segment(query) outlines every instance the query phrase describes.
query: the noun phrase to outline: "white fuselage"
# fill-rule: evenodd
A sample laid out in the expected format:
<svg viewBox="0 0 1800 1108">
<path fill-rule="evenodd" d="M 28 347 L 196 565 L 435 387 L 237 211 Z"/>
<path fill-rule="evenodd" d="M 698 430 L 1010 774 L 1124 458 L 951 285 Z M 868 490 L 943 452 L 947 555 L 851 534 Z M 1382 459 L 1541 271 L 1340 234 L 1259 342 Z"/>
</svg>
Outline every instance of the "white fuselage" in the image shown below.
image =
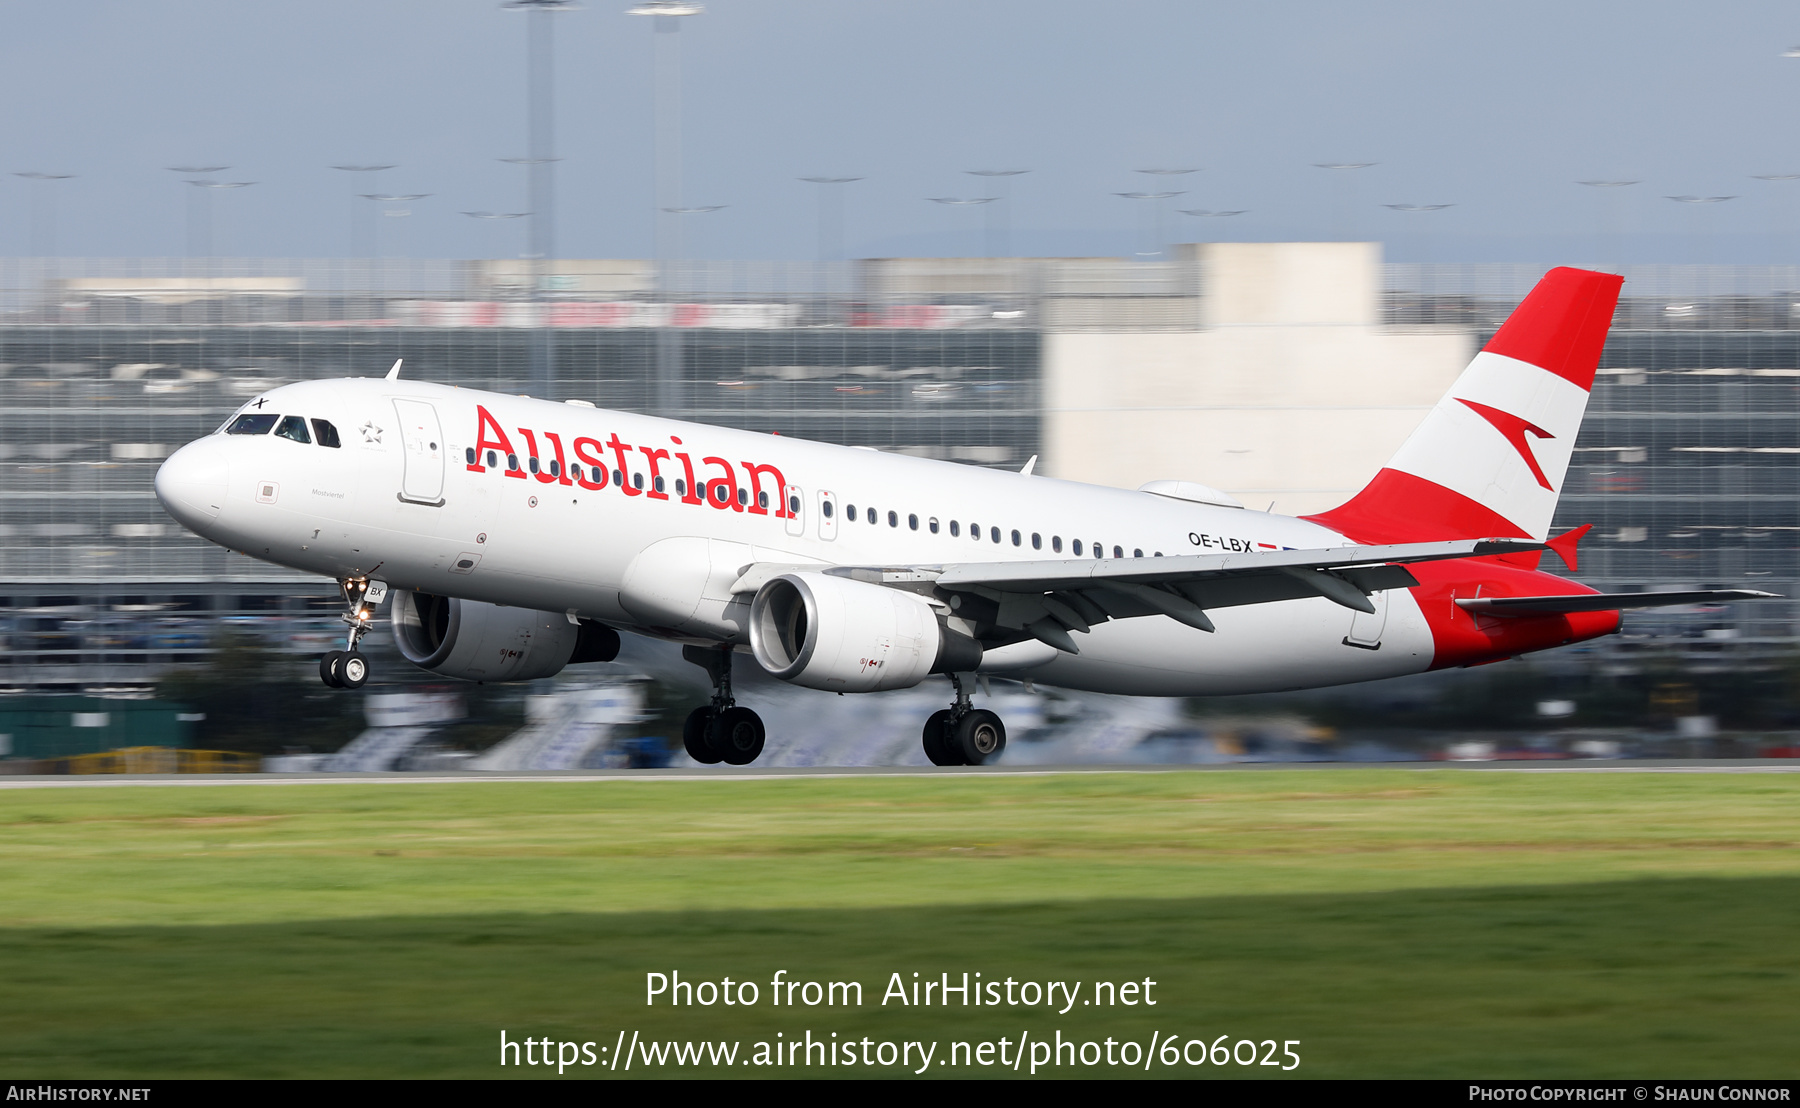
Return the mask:
<svg viewBox="0 0 1800 1108">
<path fill-rule="evenodd" d="M 243 408 L 330 421 L 342 440 L 338 449 L 276 436 L 215 434 L 182 448 L 165 467 L 157 488 L 171 514 L 203 537 L 260 559 L 335 578 L 376 577 L 398 588 L 574 615 L 676 641 L 746 644 L 747 597 L 730 590 L 748 564 L 885 566 L 1308 549 L 1350 545 L 1340 534 L 1305 520 L 1136 492 L 592 408 L 403 380 L 347 379 L 301 383 L 272 390 Z M 1376 593 L 1377 615 L 1357 614 L 1322 597 L 1217 609 L 1211 635 L 1158 615 L 1114 620 L 1077 635 L 1078 656 L 1042 651 L 1011 672 L 1063 687 L 1146 695 L 1210 695 L 1322 686 L 1422 671 L 1433 662 L 1433 637 L 1409 591 Z"/>
</svg>

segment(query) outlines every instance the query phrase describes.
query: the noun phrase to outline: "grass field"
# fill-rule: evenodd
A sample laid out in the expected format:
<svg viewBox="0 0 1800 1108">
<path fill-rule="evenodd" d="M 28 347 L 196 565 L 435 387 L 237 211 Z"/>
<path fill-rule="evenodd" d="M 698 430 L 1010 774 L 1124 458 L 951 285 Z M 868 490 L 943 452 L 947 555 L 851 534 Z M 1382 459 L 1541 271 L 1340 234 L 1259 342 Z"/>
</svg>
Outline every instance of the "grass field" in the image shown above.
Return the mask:
<svg viewBox="0 0 1800 1108">
<path fill-rule="evenodd" d="M 0 1067 L 5 1076 L 546 1076 L 498 1066 L 499 1033 L 613 1045 L 615 1036 L 765 1042 L 797 1036 L 974 1042 L 1062 1033 L 1065 1040 L 1300 1040 L 1301 1076 L 1796 1076 L 1800 1071 L 1800 774 L 1581 774 L 1335 769 L 1286 771 L 701 781 L 15 790 L 0 792 Z M 905 1007 L 879 1002 L 890 974 L 969 974 L 988 980 L 1155 981 L 1155 1007 Z M 756 1006 L 646 1007 L 645 973 L 675 970 L 685 978 L 760 982 Z M 861 982 L 862 1007 L 772 1008 L 767 984 L 778 969 L 791 978 Z M 734 1076 L 842 1076 L 903 1071 L 739 1068 Z M 1149 1075 L 1273 1076 L 1276 1069 L 1204 1066 Z M 1105 1065 L 1046 1071 L 1063 1076 L 1119 1076 Z M 1002 1072 L 960 1064 L 929 1069 L 937 1076 Z M 639 1065 L 634 1077 L 696 1072 Z M 611 1073 L 576 1066 L 563 1079 Z"/>
</svg>

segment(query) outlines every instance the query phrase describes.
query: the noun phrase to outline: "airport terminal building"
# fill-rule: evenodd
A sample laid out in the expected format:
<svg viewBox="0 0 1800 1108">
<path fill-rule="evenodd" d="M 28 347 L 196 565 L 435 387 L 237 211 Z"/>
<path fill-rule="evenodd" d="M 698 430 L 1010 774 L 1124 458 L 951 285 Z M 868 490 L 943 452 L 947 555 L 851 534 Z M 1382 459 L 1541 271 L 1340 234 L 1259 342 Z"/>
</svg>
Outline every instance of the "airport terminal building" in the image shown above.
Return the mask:
<svg viewBox="0 0 1800 1108">
<path fill-rule="evenodd" d="M 1160 263 L 1099 259 L 879 259 L 837 264 L 719 263 L 660 269 L 642 261 L 458 262 L 285 260 L 0 259 L 0 636 L 0 690 L 95 692 L 143 687 L 172 664 L 202 659 L 221 620 L 239 625 L 280 649 L 311 656 L 339 644 L 335 586 L 227 552 L 185 533 L 162 514 L 151 487 L 158 461 L 268 387 L 305 378 L 378 375 L 402 358 L 406 377 L 612 407 L 973 464 L 1017 468 L 1036 455 L 1040 474 L 1126 487 L 1168 477 L 1215 485 L 1255 508 L 1298 514 L 1335 506 L 1377 471 L 1542 271 L 1531 267 L 1383 265 L 1376 243 L 1188 245 Z M 1648 267 L 1631 269 L 1557 514 L 1557 530 L 1592 522 L 1579 576 L 1600 589 L 1747 587 L 1800 596 L 1800 267 Z M 1794 601 L 1630 615 L 1626 634 L 1587 655 L 1616 666 L 1641 649 L 1676 650 L 1695 664 L 1793 649 L 1800 629 Z"/>
</svg>

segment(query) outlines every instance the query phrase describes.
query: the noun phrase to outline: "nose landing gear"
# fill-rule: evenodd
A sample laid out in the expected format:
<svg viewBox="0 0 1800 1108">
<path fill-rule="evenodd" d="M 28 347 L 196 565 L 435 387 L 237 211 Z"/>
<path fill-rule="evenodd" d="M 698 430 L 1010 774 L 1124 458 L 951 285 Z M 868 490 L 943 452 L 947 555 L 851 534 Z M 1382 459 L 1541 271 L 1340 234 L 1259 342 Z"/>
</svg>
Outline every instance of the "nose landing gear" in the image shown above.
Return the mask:
<svg viewBox="0 0 1800 1108">
<path fill-rule="evenodd" d="M 731 649 L 728 645 L 712 648 L 683 646 L 684 659 L 706 670 L 714 686 L 711 703 L 695 709 L 686 719 L 683 729 L 684 748 L 691 757 L 703 764 L 748 765 L 759 756 L 764 747 L 765 729 L 760 717 L 750 709 L 736 705 L 731 689 Z"/>
<path fill-rule="evenodd" d="M 322 682 L 328 687 L 356 689 L 366 684 L 370 671 L 368 659 L 358 649 L 361 638 L 373 628 L 375 610 L 387 594 L 386 583 L 365 578 L 339 579 L 346 610 L 340 619 L 349 626 L 345 650 L 328 652 L 320 659 L 319 671 Z"/>
<path fill-rule="evenodd" d="M 1005 727 L 998 715 L 985 709 L 973 709 L 960 677 L 953 673 L 947 675 L 955 688 L 956 698 L 951 708 L 937 711 L 928 718 L 923 730 L 923 746 L 928 759 L 935 765 L 981 765 L 998 761 L 1006 745 Z"/>
</svg>

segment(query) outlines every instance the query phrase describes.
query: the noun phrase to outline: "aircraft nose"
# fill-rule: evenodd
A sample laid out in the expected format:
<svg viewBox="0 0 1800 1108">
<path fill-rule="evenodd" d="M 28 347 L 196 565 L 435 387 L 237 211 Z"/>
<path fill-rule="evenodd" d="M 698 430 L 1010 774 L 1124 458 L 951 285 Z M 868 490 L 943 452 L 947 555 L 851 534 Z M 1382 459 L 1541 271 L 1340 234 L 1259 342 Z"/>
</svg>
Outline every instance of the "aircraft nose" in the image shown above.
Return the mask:
<svg viewBox="0 0 1800 1108">
<path fill-rule="evenodd" d="M 200 533 L 216 519 L 225 501 L 229 477 L 229 458 L 224 445 L 215 436 L 190 443 L 175 452 L 158 469 L 155 480 L 156 495 L 167 513 L 189 530 Z"/>
</svg>

